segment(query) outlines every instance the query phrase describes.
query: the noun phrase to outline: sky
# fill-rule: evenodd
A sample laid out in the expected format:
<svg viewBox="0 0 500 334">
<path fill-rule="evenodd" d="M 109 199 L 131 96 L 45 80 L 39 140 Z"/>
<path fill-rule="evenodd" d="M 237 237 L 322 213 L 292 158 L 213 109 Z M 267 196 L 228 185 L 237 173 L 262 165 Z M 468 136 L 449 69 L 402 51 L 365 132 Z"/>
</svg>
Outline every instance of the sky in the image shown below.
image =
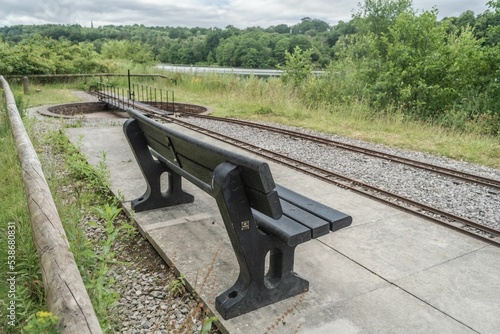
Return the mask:
<svg viewBox="0 0 500 334">
<path fill-rule="evenodd" d="M 79 24 L 89 28 L 92 21 L 94 27 L 105 25 L 131 25 L 136 24 L 150 26 L 224 28 L 230 25 L 240 28 L 259 26 L 265 28 L 280 24 L 295 25 L 305 17 L 322 20 L 334 26 L 340 21 L 349 21 L 362 0 L 225 0 L 218 1 L 210 0 L 51 0 L 0 0 L 0 26 L 7 26 L 19 24 Z M 419 12 L 435 8 L 439 10 L 438 18 L 457 16 L 467 10 L 472 10 L 476 15 L 486 11 L 488 0 L 413 0 L 413 8 Z"/>
</svg>

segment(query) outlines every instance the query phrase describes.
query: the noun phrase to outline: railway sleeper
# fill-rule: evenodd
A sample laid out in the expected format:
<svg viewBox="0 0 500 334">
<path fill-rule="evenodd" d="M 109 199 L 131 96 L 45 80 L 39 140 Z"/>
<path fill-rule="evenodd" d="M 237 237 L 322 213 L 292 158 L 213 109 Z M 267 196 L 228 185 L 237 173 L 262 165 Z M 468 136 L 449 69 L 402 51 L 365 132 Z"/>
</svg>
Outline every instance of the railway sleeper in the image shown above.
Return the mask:
<svg viewBox="0 0 500 334">
<path fill-rule="evenodd" d="M 145 194 L 132 202 L 132 208 L 137 212 L 194 202 L 194 197 L 182 190 L 182 176 L 215 198 L 239 265 L 240 273 L 234 285 L 215 299 L 216 309 L 224 319 L 229 319 L 279 301 L 309 291 L 309 282 L 294 273 L 294 260 L 295 248 L 300 244 L 350 225 L 352 221 L 351 217 L 279 185 L 275 184 L 267 163 L 198 140 L 151 119 L 133 109 L 128 109 L 129 119 L 124 125 L 124 131 L 132 150 L 146 180 L 147 189 Z M 161 191 L 160 178 L 163 173 L 168 173 L 169 190 L 165 193 Z M 269 265 L 266 273 L 266 259 L 269 255 Z"/>
</svg>

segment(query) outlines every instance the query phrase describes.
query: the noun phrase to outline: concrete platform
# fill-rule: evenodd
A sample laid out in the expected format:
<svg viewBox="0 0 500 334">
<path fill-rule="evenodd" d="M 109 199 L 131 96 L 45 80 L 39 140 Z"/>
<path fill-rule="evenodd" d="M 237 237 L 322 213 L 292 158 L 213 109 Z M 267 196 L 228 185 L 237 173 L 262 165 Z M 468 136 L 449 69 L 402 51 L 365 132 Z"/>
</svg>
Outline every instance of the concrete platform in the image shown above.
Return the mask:
<svg viewBox="0 0 500 334">
<path fill-rule="evenodd" d="M 227 321 L 220 318 L 221 330 L 230 333 L 262 333 L 269 329 L 269 333 L 337 333 L 341 334 L 362 333 L 500 333 L 500 249 L 465 235 L 426 221 L 273 163 L 269 163 L 276 182 L 353 216 L 353 224 L 349 227 L 298 246 L 296 254 L 296 272 L 310 282 L 310 292 L 263 308 Z M 233 284 L 238 274 L 236 259 L 214 200 L 184 180 L 185 189 L 195 196 L 195 203 L 134 214 L 140 229 L 167 262 L 176 266 L 217 316 L 214 305 L 215 297 Z M 114 192 L 125 199 L 125 208 L 130 209 L 130 201 L 142 195 L 145 190 L 145 183 L 120 126 L 91 128 L 72 128 L 66 130 L 70 139 L 79 146 L 91 164 L 98 164 L 105 153 Z"/>
</svg>

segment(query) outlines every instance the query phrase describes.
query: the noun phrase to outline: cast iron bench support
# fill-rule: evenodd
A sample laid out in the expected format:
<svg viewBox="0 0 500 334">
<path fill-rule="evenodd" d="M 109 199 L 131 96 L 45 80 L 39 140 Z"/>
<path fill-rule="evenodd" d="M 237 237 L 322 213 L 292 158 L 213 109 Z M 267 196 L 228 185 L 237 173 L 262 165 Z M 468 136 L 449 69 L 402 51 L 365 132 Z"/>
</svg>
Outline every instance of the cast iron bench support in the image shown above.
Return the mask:
<svg viewBox="0 0 500 334">
<path fill-rule="evenodd" d="M 350 225 L 352 221 L 351 217 L 274 183 L 269 167 L 266 163 L 220 148 L 190 137 L 172 128 L 154 121 L 134 110 L 129 108 L 130 119 L 124 124 L 124 131 L 147 183 L 147 189 L 144 195 L 132 202 L 132 208 L 137 212 L 193 202 L 194 198 L 182 190 L 181 177 L 185 178 L 215 198 L 238 262 L 240 271 L 236 284 L 216 298 L 216 308 L 225 320 L 308 291 L 309 283 L 294 272 L 294 254 L 296 246 L 317 237 Z M 160 179 L 163 173 L 168 173 L 169 189 L 165 192 L 161 192 Z M 266 274 L 266 257 L 269 253 L 268 269 Z"/>
</svg>

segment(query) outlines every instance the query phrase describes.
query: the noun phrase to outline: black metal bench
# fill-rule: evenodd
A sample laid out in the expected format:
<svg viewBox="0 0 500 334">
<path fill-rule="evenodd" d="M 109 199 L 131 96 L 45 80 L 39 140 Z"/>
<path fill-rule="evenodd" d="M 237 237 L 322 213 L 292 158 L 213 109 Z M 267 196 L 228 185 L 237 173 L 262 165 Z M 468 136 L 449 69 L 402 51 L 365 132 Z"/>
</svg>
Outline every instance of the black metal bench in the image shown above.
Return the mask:
<svg viewBox="0 0 500 334">
<path fill-rule="evenodd" d="M 269 166 L 264 162 L 214 146 L 196 139 L 155 121 L 134 110 L 129 108 L 130 119 L 124 124 L 124 131 L 147 183 L 146 194 L 132 202 L 132 208 L 137 212 L 193 202 L 195 198 L 182 190 L 181 177 L 185 178 L 216 199 L 222 217 L 240 267 L 239 277 L 234 285 L 216 298 L 216 309 L 226 320 L 309 290 L 309 283 L 294 272 L 294 252 L 297 245 L 350 225 L 352 221 L 351 217 L 274 183 Z M 160 176 L 168 172 L 169 189 L 165 192 L 161 191 Z M 266 274 L 266 257 L 269 253 L 268 269 Z"/>
</svg>

